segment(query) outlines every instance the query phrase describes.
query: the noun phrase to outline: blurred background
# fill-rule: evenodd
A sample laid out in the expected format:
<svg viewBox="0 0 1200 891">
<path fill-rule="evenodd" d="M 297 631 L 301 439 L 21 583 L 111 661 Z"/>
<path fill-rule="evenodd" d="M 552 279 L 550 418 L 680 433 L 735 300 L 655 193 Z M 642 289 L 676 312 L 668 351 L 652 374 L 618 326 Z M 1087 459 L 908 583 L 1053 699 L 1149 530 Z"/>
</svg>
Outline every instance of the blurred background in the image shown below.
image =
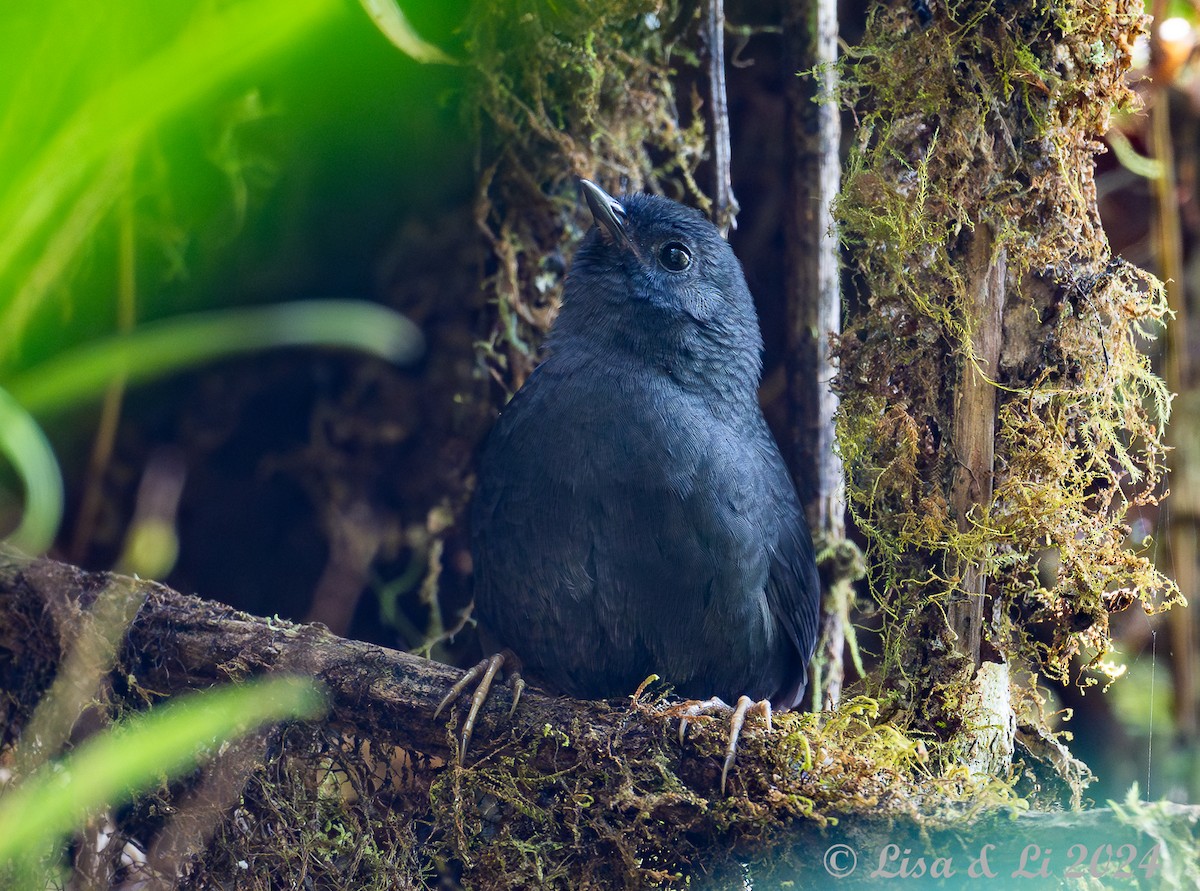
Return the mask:
<svg viewBox="0 0 1200 891">
<path fill-rule="evenodd" d="M 116 9 L 68 0 L 0 7 L 0 450 L 0 534 L 84 567 L 137 573 L 256 614 L 324 622 L 340 633 L 457 662 L 474 656 L 467 620 L 471 561 L 461 514 L 471 492 L 473 454 L 517 372 L 498 376 L 492 352 L 498 312 L 484 283 L 497 273 L 497 254 L 477 210 L 480 185 L 492 172 L 482 164 L 471 76 L 476 52 L 467 0 L 403 0 L 400 6 L 347 0 L 126 0 Z M 1120 119 L 1097 163 L 1097 196 L 1114 251 L 1168 280 L 1175 324 L 1154 346 L 1159 370 L 1175 391 L 1171 496 L 1133 518 L 1132 542 L 1152 536 L 1156 559 L 1193 596 L 1200 503 L 1200 401 L 1193 368 L 1200 328 L 1187 297 L 1200 289 L 1200 100 L 1195 6 L 1177 2 L 1157 8 L 1156 42 L 1141 47 L 1133 80 L 1146 108 Z M 1093 798 L 1121 797 L 1135 780 L 1148 796 L 1200 801 L 1195 630 L 1189 610 L 1152 618 L 1128 610 L 1114 622 L 1128 676 L 1108 690 L 1056 689 L 1057 704 L 1074 709 L 1072 749 L 1099 775 Z M 729 2 L 727 7 L 733 186 L 743 210 L 731 239 L 758 302 L 767 346 L 764 403 L 773 421 L 781 420 L 783 391 L 785 115 L 780 3 Z M 843 38 L 853 44 L 866 5 L 847 2 Z M 565 258 L 553 256 L 545 275 L 560 277 Z"/>
</svg>

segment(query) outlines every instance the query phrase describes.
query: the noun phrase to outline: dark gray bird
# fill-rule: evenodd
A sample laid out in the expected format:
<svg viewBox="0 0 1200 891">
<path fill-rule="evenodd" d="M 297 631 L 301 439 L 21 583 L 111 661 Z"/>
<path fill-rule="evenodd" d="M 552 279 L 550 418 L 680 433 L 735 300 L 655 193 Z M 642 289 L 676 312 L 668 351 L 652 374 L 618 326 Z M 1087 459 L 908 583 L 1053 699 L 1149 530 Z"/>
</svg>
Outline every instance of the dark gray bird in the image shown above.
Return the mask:
<svg viewBox="0 0 1200 891">
<path fill-rule="evenodd" d="M 732 248 L 699 212 L 663 198 L 636 194 L 619 202 L 585 179 L 581 186 L 596 223 L 575 256 L 545 359 L 503 411 L 482 453 L 471 519 L 477 613 L 481 623 L 539 685 L 583 699 L 627 695 L 655 673 L 686 697 L 736 702 L 726 772 L 748 707 L 793 709 L 801 702 L 816 638 L 819 588 L 811 538 L 791 480 L 758 404 L 762 340 L 750 292 Z M 479 704 L 501 663 L 487 659 L 447 697 L 446 702 L 481 675 Z M 695 703 L 690 716 L 715 703 Z"/>
</svg>

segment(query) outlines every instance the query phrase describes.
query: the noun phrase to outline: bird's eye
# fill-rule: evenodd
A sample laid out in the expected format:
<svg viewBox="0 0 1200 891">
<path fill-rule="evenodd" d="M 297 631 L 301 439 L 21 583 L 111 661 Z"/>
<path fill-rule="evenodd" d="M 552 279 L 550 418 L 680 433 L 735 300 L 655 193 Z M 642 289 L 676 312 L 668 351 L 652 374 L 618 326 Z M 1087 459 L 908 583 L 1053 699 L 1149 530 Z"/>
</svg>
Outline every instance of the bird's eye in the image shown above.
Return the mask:
<svg viewBox="0 0 1200 891">
<path fill-rule="evenodd" d="M 660 249 L 658 258 L 661 265 L 670 272 L 681 272 L 687 269 L 692 263 L 691 253 L 685 245 L 677 241 L 666 242 Z"/>
</svg>

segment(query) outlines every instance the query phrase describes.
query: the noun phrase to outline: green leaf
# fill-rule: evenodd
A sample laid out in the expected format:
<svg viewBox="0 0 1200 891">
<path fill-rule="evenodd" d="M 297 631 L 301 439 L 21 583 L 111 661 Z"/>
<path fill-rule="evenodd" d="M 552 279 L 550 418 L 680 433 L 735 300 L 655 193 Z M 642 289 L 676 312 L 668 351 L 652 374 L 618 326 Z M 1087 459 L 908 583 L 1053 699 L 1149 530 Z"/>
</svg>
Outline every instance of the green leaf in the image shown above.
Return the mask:
<svg viewBox="0 0 1200 891">
<path fill-rule="evenodd" d="M 395 0 L 361 0 L 362 6 L 382 33 L 400 50 L 418 62 L 427 63 L 459 64 L 438 47 L 423 40 L 415 31 L 398 5 Z"/>
<path fill-rule="evenodd" d="M 401 364 L 415 361 L 424 349 L 421 331 L 407 318 L 381 305 L 356 300 L 318 300 L 198 313 L 143 324 L 127 334 L 118 334 L 65 351 L 6 382 L 8 391 L 28 412 L 42 416 L 99 397 L 114 379 L 123 378 L 132 384 L 225 356 L 282 346 L 328 346 L 358 349 Z"/>
<path fill-rule="evenodd" d="M 80 825 L 89 813 L 101 807 L 117 805 L 165 775 L 176 775 L 193 768 L 204 749 L 280 720 L 318 718 L 326 708 L 324 697 L 308 678 L 279 677 L 180 696 L 83 743 L 70 756 L 36 771 L 0 798 L 0 864 L 37 852 Z"/>
<path fill-rule="evenodd" d="M 53 450 L 38 424 L 9 392 L 0 388 L 0 454 L 7 458 L 19 477 L 25 492 L 24 509 L 20 526 L 4 541 L 29 554 L 42 554 L 52 543 L 63 513 L 63 482 Z"/>
<path fill-rule="evenodd" d="M 0 282 L 6 279 L 13 262 L 51 222 L 59 231 L 62 211 L 96 167 L 133 153 L 142 138 L 166 120 L 268 56 L 288 46 L 344 7 L 336 0 L 245 0 L 234 4 L 212 5 L 173 41 L 102 88 L 89 94 L 22 169 L 5 172 L 6 188 L 0 189 L 0 264 Z M 48 280 L 22 290 L 21 299 L 0 300 L 1 359 L 14 350 L 27 321 L 48 290 Z M 22 131 L 21 121 L 0 120 L 0 136 L 15 137 Z M 66 264 L 63 258 L 46 255 L 41 261 L 47 268 L 60 269 Z M 73 252 L 84 239 L 76 238 L 66 247 Z M 86 219 L 98 219 L 97 210 Z"/>
</svg>

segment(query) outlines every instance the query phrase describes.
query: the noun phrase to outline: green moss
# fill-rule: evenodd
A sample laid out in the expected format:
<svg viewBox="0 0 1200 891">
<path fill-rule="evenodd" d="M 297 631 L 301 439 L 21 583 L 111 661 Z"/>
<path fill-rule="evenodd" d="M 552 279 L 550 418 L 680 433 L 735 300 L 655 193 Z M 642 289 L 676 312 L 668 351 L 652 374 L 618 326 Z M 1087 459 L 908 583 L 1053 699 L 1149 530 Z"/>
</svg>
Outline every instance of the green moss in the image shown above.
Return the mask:
<svg viewBox="0 0 1200 891">
<path fill-rule="evenodd" d="M 832 827 L 843 818 L 919 817 L 931 827 L 988 809 L 1025 806 L 1015 791 L 1015 779 L 978 778 L 963 770 L 942 770 L 922 739 L 881 718 L 879 701 L 856 696 L 823 713 L 776 715 L 774 734 L 761 734 L 752 720 L 743 734 L 727 797 L 707 799 L 695 789 L 712 788 L 725 753 L 727 722 L 717 717 L 694 724 L 681 757 L 674 745 L 679 709 L 661 699 L 632 702 L 629 721 L 574 728 L 552 728 L 513 739 L 468 768 L 450 766 L 434 780 L 430 793 L 436 821 L 433 835 L 464 867 L 470 884 L 482 887 L 683 887 L 700 876 L 699 863 L 717 888 L 725 886 L 718 878 L 741 863 L 778 866 L 778 845 L 792 822 L 803 819 L 818 827 Z M 589 735 L 564 758 L 562 738 L 578 739 Z M 561 763 L 561 770 L 546 771 L 547 762 Z"/>
<path fill-rule="evenodd" d="M 848 52 L 841 74 L 861 124 L 836 212 L 865 290 L 841 340 L 839 440 L 848 475 L 850 508 L 866 536 L 874 590 L 887 617 L 882 671 L 867 689 L 899 691 L 898 718 L 946 740 L 961 728 L 955 716 L 971 666 L 955 660 L 943 604 L 962 589 L 961 567 L 973 562 L 988 578 L 987 638 L 1014 667 L 1065 679 L 1079 653 L 1099 667 L 1109 646 L 1108 616 L 1136 601 L 1152 612 L 1179 598 L 1175 588 L 1128 539 L 1128 509 L 1153 501 L 1164 471 L 1162 437 L 1170 398 L 1138 344 L 1161 329 L 1167 311 L 1161 285 L 1112 255 L 1099 224 L 1092 181 L 1093 155 L 1111 110 L 1133 101 L 1122 79 L 1143 20 L 1141 5 L 1132 3 L 962 1 L 938 10 L 928 29 L 918 29 L 906 7 L 875 8 L 864 45 Z M 984 225 L 1007 260 L 1004 349 L 999 368 L 979 368 L 998 389 L 994 494 L 960 527 L 948 499 L 958 459 L 953 451 L 954 387 L 965 365 L 975 363 L 967 240 Z"/>
<path fill-rule="evenodd" d="M 693 177 L 707 149 L 705 120 L 695 97 L 681 104 L 675 90 L 676 67 L 694 65 L 694 56 L 676 43 L 696 16 L 695 4 L 649 0 L 604 0 L 587 3 L 522 0 L 512 3 L 475 2 L 465 27 L 475 71 L 464 107 L 471 112 L 480 141 L 483 171 L 475 215 L 492 248 L 494 263 L 485 282 L 498 307 L 498 320 L 478 346 L 484 365 L 510 389 L 519 385 L 535 364 L 536 349 L 556 314 L 561 292 L 563 261 L 583 234 L 582 217 L 576 217 L 576 178 L 583 175 L 611 188 L 665 192 L 706 209 L 710 202 Z"/>
</svg>

